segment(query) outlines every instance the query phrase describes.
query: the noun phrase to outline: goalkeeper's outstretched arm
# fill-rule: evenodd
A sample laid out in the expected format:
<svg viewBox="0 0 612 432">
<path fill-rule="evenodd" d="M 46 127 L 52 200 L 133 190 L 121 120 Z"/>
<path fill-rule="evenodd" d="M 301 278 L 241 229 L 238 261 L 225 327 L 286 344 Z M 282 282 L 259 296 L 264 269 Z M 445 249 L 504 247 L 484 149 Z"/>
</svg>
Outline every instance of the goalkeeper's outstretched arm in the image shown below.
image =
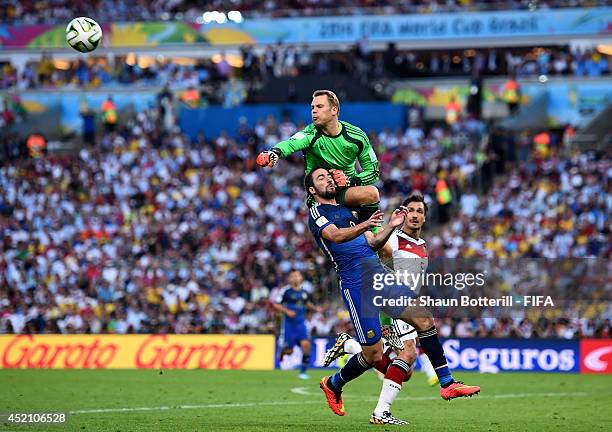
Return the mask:
<svg viewBox="0 0 612 432">
<path fill-rule="evenodd" d="M 273 167 L 278 161 L 278 160 L 286 157 L 293 153 L 303 150 L 309 147 L 310 143 L 310 137 L 302 131 L 295 133 L 290 139 L 278 143 L 270 150 L 261 152 L 257 158 L 257 165 L 264 167 Z"/>
</svg>

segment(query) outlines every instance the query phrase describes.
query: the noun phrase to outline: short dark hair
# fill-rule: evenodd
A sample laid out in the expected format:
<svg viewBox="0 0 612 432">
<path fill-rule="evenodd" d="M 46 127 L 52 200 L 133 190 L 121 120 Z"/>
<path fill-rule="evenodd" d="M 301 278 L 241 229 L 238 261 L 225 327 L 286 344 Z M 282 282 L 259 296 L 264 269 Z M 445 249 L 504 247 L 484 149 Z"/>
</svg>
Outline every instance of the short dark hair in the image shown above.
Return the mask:
<svg viewBox="0 0 612 432">
<path fill-rule="evenodd" d="M 339 111 L 340 104 L 339 100 L 335 93 L 333 91 L 329 90 L 321 89 L 322 90 L 317 90 L 313 93 L 312 97 L 313 99 L 318 96 L 326 96 L 331 107 L 336 107 Z"/>
<path fill-rule="evenodd" d="M 427 215 L 428 210 L 428 206 L 426 202 L 425 201 L 424 196 L 419 192 L 415 192 L 408 196 L 408 197 L 403 203 L 402 205 L 405 206 L 412 202 L 419 202 L 423 203 L 424 209 L 424 214 Z"/>
<path fill-rule="evenodd" d="M 307 194 L 307 195 L 311 195 L 309 191 L 309 187 L 314 187 L 314 181 L 313 176 L 312 176 L 315 171 L 321 169 L 327 169 L 321 166 L 316 166 L 318 167 L 315 167 L 306 174 L 304 180 L 304 187 Z"/>
</svg>

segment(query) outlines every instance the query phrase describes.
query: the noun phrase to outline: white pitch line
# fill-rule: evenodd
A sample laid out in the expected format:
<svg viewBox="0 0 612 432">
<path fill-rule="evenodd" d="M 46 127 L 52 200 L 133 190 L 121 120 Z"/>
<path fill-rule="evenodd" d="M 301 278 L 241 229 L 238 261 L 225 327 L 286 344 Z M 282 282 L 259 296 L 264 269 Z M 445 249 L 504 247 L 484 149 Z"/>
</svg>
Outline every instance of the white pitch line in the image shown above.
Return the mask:
<svg viewBox="0 0 612 432">
<path fill-rule="evenodd" d="M 307 400 L 303 401 L 279 401 L 259 402 L 220 404 L 188 405 L 148 407 L 116 408 L 112 408 L 81 410 L 70 411 L 69 414 L 86 414 L 109 413 L 134 412 L 157 411 L 163 411 L 177 409 L 198 409 L 221 408 L 237 408 L 267 406 L 281 406 L 311 404 L 321 404 L 321 400 L 312 401 Z M 535 397 L 566 397 L 570 396 L 579 397 L 586 397 L 590 393 L 582 392 L 577 392 L 573 393 L 567 392 L 550 392 L 546 393 L 518 393 L 483 395 L 478 395 L 476 399 L 497 399 Z M 440 396 L 430 396 L 416 397 L 406 396 L 397 398 L 397 400 L 416 401 L 439 400 Z M 307 387 L 296 387 L 291 389 L 292 392 L 303 395 L 310 396 L 313 395 L 307 391 Z M 348 400 L 378 400 L 374 397 L 352 397 Z"/>
<path fill-rule="evenodd" d="M 233 408 L 250 407 L 263 406 L 286 405 L 316 404 L 321 402 L 319 401 L 271 401 L 269 402 L 234 403 L 222 404 L 187 405 L 148 407 L 111 408 L 81 410 L 69 411 L 69 414 L 81 414 L 104 413 L 132 412 L 141 411 L 159 411 L 177 409 L 196 409 L 219 408 Z"/>
</svg>

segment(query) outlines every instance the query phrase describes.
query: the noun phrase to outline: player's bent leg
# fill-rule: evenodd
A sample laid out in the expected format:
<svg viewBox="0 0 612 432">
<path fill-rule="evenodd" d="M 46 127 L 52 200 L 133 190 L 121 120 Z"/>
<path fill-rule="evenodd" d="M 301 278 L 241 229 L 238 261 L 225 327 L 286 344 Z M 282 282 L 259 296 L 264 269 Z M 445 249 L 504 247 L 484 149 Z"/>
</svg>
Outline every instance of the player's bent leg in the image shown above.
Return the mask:
<svg viewBox="0 0 612 432">
<path fill-rule="evenodd" d="M 371 417 L 370 423 L 375 424 L 408 424 L 404 421 L 396 418 L 391 414 L 391 406 L 401 391 L 404 382 L 408 380 L 412 373 L 412 367 L 417 355 L 414 339 L 405 341 L 405 349 L 398 352 L 396 357 L 392 360 L 385 374 L 379 399 Z"/>
<path fill-rule="evenodd" d="M 362 346 L 362 352 L 351 357 L 343 368 L 331 377 L 324 377 L 320 382 L 320 386 L 326 396 L 328 404 L 334 413 L 341 416 L 345 413 L 341 395 L 343 386 L 350 381 L 356 379 L 372 367 L 375 362 L 383 358 L 381 335 L 378 313 L 374 314 L 370 311 L 362 310 L 361 287 L 356 286 L 351 288 L 345 288 L 341 290 L 344 303 L 349 311 L 357 339 Z"/>
<path fill-rule="evenodd" d="M 421 365 L 421 370 L 425 373 L 429 385 L 434 386 L 438 384 L 438 379 L 434 369 L 429 359 L 421 347 L 420 346 L 417 348 L 419 361 Z"/>
<path fill-rule="evenodd" d="M 440 384 L 440 394 L 443 399 L 448 400 L 460 397 L 472 396 L 480 392 L 480 386 L 469 386 L 459 381 L 455 381 L 451 373 L 447 363 L 443 348 L 439 340 L 432 314 L 426 309 L 419 306 L 412 306 L 404 309 L 398 318 L 403 319 L 415 327 L 421 346 L 425 352 L 434 368 Z"/>
<path fill-rule="evenodd" d="M 293 352 L 293 348 L 286 345 L 282 347 L 279 353 L 279 362 L 282 362 L 285 356 L 290 356 Z"/>
<path fill-rule="evenodd" d="M 379 317 L 381 325 L 381 332 L 386 341 L 387 345 L 396 350 L 404 350 L 404 345 L 402 341 L 392 318 L 388 315 L 381 311 Z"/>
<path fill-rule="evenodd" d="M 371 344 L 362 346 L 363 351 L 351 357 L 344 367 L 334 375 L 322 378 L 320 382 L 320 386 L 326 397 L 328 405 L 335 414 L 341 416 L 345 416 L 345 410 L 342 399 L 342 390 L 344 385 L 360 376 L 372 367 L 374 362 L 382 358 L 382 343 L 380 339 L 380 333 L 374 336 L 374 342 L 366 340 L 366 343 L 371 342 Z"/>
<path fill-rule="evenodd" d="M 366 361 L 372 366 L 377 362 L 383 359 L 383 351 L 382 342 L 379 337 L 378 342 L 370 345 L 362 345 L 362 351 L 361 353 Z"/>
<path fill-rule="evenodd" d="M 333 375 L 322 379 L 319 384 L 327 400 L 327 404 L 336 415 L 342 416 L 346 413 L 342 399 L 342 389 L 346 383 L 359 377 L 365 372 L 371 368 L 374 363 L 382 358 L 382 344 L 378 316 L 374 317 L 366 317 L 361 315 L 357 310 L 354 305 L 361 305 L 360 290 L 354 290 L 346 289 L 341 291 L 344 302 L 348 310 L 356 312 L 351 314 L 351 318 L 357 339 L 362 346 L 362 352 L 358 353 L 351 357 L 341 369 Z"/>
<path fill-rule="evenodd" d="M 379 208 L 380 195 L 378 189 L 374 186 L 368 185 L 370 186 L 357 186 L 346 189 L 340 190 L 337 197 L 339 203 L 348 207 L 355 211 L 359 220 L 362 221 L 368 220 Z"/>
<path fill-rule="evenodd" d="M 415 363 L 418 356 L 418 351 L 416 347 L 416 339 L 405 340 L 404 343 L 405 349 L 398 353 L 397 358 L 401 359 L 411 366 L 404 380 L 405 383 L 410 379 L 413 373 Z"/>
<path fill-rule="evenodd" d="M 344 194 L 343 205 L 356 208 L 365 205 L 378 204 L 380 200 L 380 195 L 378 190 L 375 186 L 369 185 L 367 186 L 357 186 L 351 187 L 346 190 Z"/>
<path fill-rule="evenodd" d="M 329 349 L 327 351 L 324 357 L 323 365 L 327 367 L 335 360 L 346 354 L 355 354 L 361 351 L 361 346 L 347 333 L 343 332 L 338 335 L 333 346 Z M 348 351 L 353 345 L 348 342 L 352 342 L 358 346 L 360 350 L 353 352 Z"/>
</svg>

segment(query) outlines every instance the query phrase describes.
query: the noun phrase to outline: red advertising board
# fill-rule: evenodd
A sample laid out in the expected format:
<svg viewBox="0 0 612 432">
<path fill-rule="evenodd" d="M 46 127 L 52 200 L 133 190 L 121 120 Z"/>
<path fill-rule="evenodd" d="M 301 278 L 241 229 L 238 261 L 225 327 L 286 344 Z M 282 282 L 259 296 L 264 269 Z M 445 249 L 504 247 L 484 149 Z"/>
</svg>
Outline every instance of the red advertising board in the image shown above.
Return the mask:
<svg viewBox="0 0 612 432">
<path fill-rule="evenodd" d="M 612 339 L 584 339 L 580 341 L 580 369 L 581 373 L 612 374 Z"/>
</svg>

